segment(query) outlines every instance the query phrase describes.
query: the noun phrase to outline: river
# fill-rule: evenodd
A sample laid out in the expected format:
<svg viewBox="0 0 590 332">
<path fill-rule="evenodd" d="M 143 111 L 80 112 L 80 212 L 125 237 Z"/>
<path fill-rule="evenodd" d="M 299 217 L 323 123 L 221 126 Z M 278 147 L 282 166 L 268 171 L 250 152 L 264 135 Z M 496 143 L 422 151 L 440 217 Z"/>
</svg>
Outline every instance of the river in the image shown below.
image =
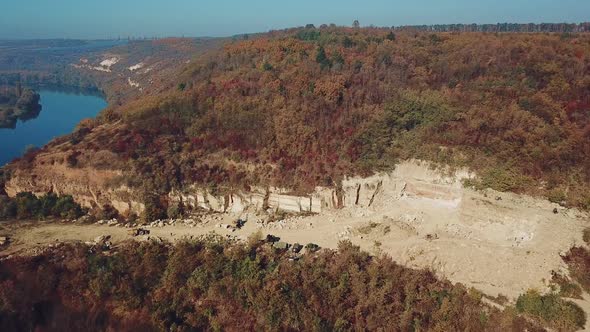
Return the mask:
<svg viewBox="0 0 590 332">
<path fill-rule="evenodd" d="M 25 150 L 32 146 L 41 147 L 56 137 L 71 133 L 79 122 L 83 119 L 95 117 L 99 112 L 107 106 L 106 102 L 103 98 L 93 95 L 76 94 L 70 92 L 51 90 L 40 90 L 41 101 L 42 109 L 38 117 L 27 121 L 18 121 L 15 129 L 3 128 L 0 129 L 0 167 L 17 157 L 22 156 Z"/>
</svg>

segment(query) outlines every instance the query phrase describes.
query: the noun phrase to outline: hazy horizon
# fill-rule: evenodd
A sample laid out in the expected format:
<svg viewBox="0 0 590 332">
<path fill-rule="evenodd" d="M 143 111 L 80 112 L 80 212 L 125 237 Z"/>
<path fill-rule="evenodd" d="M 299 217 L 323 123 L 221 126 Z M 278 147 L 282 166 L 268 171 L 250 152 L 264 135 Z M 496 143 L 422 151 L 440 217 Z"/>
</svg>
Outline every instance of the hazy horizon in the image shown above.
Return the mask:
<svg viewBox="0 0 590 332">
<path fill-rule="evenodd" d="M 512 23 L 581 23 L 589 20 L 590 2 L 583 3 L 573 0 L 554 1 L 544 0 L 528 0 L 514 1 L 504 0 L 474 3 L 466 0 L 444 1 L 424 0 L 411 2 L 402 1 L 369 0 L 360 4 L 352 0 L 316 2 L 309 0 L 281 4 L 265 0 L 245 3 L 235 0 L 224 0 L 213 3 L 198 3 L 188 0 L 171 0 L 166 2 L 130 0 L 123 3 L 112 0 L 105 0 L 98 2 L 83 2 L 71 0 L 60 0 L 39 3 L 33 0 L 6 3 L 0 15 L 0 39 L 106 39 L 134 37 L 223 37 L 246 33 L 254 33 L 309 24 L 326 24 L 349 25 L 356 19 L 363 25 L 388 26 L 435 24 L 475 23 L 479 24 Z"/>
</svg>

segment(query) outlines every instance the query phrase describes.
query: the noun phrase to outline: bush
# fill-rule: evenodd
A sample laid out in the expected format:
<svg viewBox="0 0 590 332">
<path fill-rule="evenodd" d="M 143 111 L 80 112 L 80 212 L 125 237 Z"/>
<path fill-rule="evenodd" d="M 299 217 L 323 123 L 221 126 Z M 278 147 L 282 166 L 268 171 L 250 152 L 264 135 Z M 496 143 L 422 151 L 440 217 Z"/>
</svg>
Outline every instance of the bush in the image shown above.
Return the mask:
<svg viewBox="0 0 590 332">
<path fill-rule="evenodd" d="M 171 204 L 170 204 L 167 210 L 167 217 L 171 219 L 176 219 L 180 218 L 184 215 L 184 211 L 183 204 L 180 202 L 176 202 Z"/>
<path fill-rule="evenodd" d="M 272 65 L 270 63 L 266 62 L 264 62 L 263 66 L 263 70 L 266 71 L 272 71 L 274 69 Z"/>
<path fill-rule="evenodd" d="M 17 206 L 15 201 L 10 199 L 6 196 L 0 196 L 0 220 L 8 220 L 13 219 L 16 217 L 17 213 Z"/>
<path fill-rule="evenodd" d="M 565 255 L 562 258 L 568 266 L 570 277 L 579 283 L 586 292 L 590 292 L 590 252 L 588 249 L 581 247 L 574 247 Z"/>
<path fill-rule="evenodd" d="M 539 320 L 544 324 L 562 331 L 576 331 L 584 328 L 586 321 L 586 314 L 582 309 L 572 302 L 563 300 L 556 294 L 541 295 L 536 291 L 532 290 L 522 295 L 517 299 L 516 307 L 519 312 L 527 314 Z"/>
<path fill-rule="evenodd" d="M 146 223 L 159 219 L 163 219 L 167 217 L 167 209 L 163 205 L 159 196 L 155 195 L 147 195 L 144 200 L 145 208 L 141 216 L 141 220 Z"/>
<path fill-rule="evenodd" d="M 552 286 L 552 290 L 553 288 L 554 292 L 557 285 L 559 291 L 559 295 L 562 297 L 568 298 L 583 299 L 582 295 L 582 291 L 581 287 L 577 284 L 573 282 L 566 277 L 555 272 L 553 272 L 552 281 L 551 279 Z"/>
<path fill-rule="evenodd" d="M 59 217 L 69 219 L 75 219 L 81 217 L 84 213 L 80 205 L 75 202 L 72 196 L 63 196 L 58 198 L 52 210 L 52 216 Z"/>
<path fill-rule="evenodd" d="M 119 216 L 118 210 L 117 210 L 112 206 L 108 204 L 105 204 L 100 210 L 97 215 L 97 219 L 98 218 L 102 220 L 106 220 L 117 219 Z"/>
<path fill-rule="evenodd" d="M 516 192 L 522 191 L 525 188 L 531 183 L 530 179 L 517 172 L 507 168 L 497 167 L 489 168 L 483 171 L 480 179 L 469 182 L 467 184 L 475 185 L 475 188 L 480 190 L 488 188 L 503 192 L 511 191 Z"/>
<path fill-rule="evenodd" d="M 559 189 L 554 189 L 548 192 L 547 196 L 548 200 L 554 203 L 559 204 L 563 204 L 567 201 L 567 197 L 564 191 Z"/>
<path fill-rule="evenodd" d="M 66 162 L 69 167 L 73 168 L 77 166 L 78 164 L 78 157 L 79 157 L 81 153 L 78 151 L 72 151 L 66 158 Z"/>
<path fill-rule="evenodd" d="M 79 218 L 86 212 L 74 200 L 71 196 L 63 196 L 59 197 L 52 192 L 38 198 L 30 192 L 24 192 L 18 194 L 14 199 L 4 196 L 0 196 L 0 219 L 8 220 L 11 219 L 30 219 L 34 218 L 38 219 L 52 217 L 71 219 Z"/>
<path fill-rule="evenodd" d="M 15 199 L 17 210 L 16 217 L 19 219 L 27 219 L 35 217 L 40 211 L 42 206 L 41 202 L 37 198 L 36 196 L 29 192 L 18 193 Z"/>
<path fill-rule="evenodd" d="M 583 232 L 583 241 L 588 245 L 590 245 L 590 228 L 585 228 Z"/>
</svg>

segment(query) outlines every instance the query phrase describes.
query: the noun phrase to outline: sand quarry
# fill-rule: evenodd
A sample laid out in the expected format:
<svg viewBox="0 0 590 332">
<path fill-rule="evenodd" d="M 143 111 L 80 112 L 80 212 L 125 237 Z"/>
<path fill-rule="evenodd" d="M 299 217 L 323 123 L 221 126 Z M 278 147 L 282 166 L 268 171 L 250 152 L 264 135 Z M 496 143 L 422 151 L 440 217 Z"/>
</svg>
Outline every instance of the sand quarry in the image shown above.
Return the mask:
<svg viewBox="0 0 590 332">
<path fill-rule="evenodd" d="M 590 224 L 590 216 L 586 213 L 561 207 L 548 201 L 525 196 L 488 190 L 481 192 L 463 188 L 460 179 L 470 175 L 466 172 L 455 172 L 449 176 L 430 169 L 423 163 L 413 161 L 400 164 L 393 173 L 379 175 L 366 179 L 348 179 L 344 184 L 345 191 L 348 202 L 343 209 L 324 209 L 318 214 L 307 216 L 292 216 L 267 224 L 267 214 L 248 207 L 241 213 L 207 213 L 189 220 L 178 220 L 172 224 L 164 222 L 148 228 L 152 239 L 156 237 L 171 241 L 207 234 L 211 232 L 245 239 L 252 233 L 272 234 L 289 243 L 315 243 L 326 248 L 336 248 L 340 240 L 348 240 L 374 254 L 387 254 L 399 263 L 410 267 L 432 269 L 442 277 L 474 287 L 492 296 L 502 294 L 512 299 L 532 288 L 546 290 L 553 270 L 567 274 L 567 269 L 559 256 L 573 246 L 582 243 L 582 230 Z M 0 235 L 11 236 L 11 244 L 0 251 L 0 256 L 29 252 L 33 249 L 61 242 L 76 241 L 91 241 L 101 235 L 110 235 L 114 244 L 130 239 L 127 228 L 120 225 L 82 225 L 70 222 L 37 222 L 18 227 L 8 223 L 0 224 Z M 242 229 L 234 229 L 226 227 L 239 218 L 248 220 Z M 147 236 L 139 236 L 136 240 L 147 240 Z"/>
</svg>

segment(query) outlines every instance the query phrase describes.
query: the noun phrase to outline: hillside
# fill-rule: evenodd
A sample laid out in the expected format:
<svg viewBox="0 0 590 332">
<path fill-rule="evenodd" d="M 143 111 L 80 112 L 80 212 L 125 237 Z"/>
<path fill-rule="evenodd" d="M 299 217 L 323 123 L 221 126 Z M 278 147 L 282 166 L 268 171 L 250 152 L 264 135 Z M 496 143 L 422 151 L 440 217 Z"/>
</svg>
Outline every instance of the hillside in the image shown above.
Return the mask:
<svg viewBox="0 0 590 332">
<path fill-rule="evenodd" d="M 29 330 L 38 328 L 50 330 L 135 331 L 139 328 L 146 331 L 235 330 L 373 330 L 393 329 L 400 330 L 424 329 L 437 331 L 464 330 L 488 331 L 511 330 L 545 331 L 540 325 L 515 310 L 501 311 L 487 303 L 480 292 L 439 280 L 430 272 L 407 269 L 386 258 L 374 258 L 343 241 L 338 251 L 324 251 L 302 255 L 277 250 L 253 237 L 248 245 L 211 237 L 194 241 L 185 241 L 173 246 L 151 242 L 127 243 L 114 251 L 103 252 L 98 244 L 91 248 L 81 245 L 63 245 L 43 252 L 33 257 L 15 257 L 4 260 L 0 266 L 0 327 L 7 331 Z M 584 315 L 569 302 L 558 300 L 549 313 L 560 316 L 548 325 L 566 331 L 573 331 L 584 325 Z"/>
<path fill-rule="evenodd" d="M 309 193 L 317 186 L 338 188 L 343 177 L 392 169 L 397 161 L 415 158 L 456 166 L 467 166 L 478 173 L 478 178 L 465 183 L 476 187 L 543 195 L 555 202 L 585 208 L 590 207 L 590 37 L 586 34 L 518 34 L 392 32 L 388 29 L 329 28 L 276 31 L 242 40 L 228 41 L 222 49 L 209 50 L 174 75 L 167 72 L 156 93 L 107 109 L 96 122 L 88 123 L 70 137 L 56 140 L 34 155 L 29 155 L 10 166 L 17 189 L 40 172 L 50 176 L 71 168 L 72 174 L 100 173 L 98 191 L 105 192 L 124 184 L 141 201 L 167 208 L 165 195 L 172 190 L 198 185 L 218 194 L 260 186 L 276 186 L 300 193 Z M 74 152 L 76 161 L 74 169 L 64 161 Z M 70 188 L 77 186 L 74 177 L 68 179 Z"/>
</svg>

